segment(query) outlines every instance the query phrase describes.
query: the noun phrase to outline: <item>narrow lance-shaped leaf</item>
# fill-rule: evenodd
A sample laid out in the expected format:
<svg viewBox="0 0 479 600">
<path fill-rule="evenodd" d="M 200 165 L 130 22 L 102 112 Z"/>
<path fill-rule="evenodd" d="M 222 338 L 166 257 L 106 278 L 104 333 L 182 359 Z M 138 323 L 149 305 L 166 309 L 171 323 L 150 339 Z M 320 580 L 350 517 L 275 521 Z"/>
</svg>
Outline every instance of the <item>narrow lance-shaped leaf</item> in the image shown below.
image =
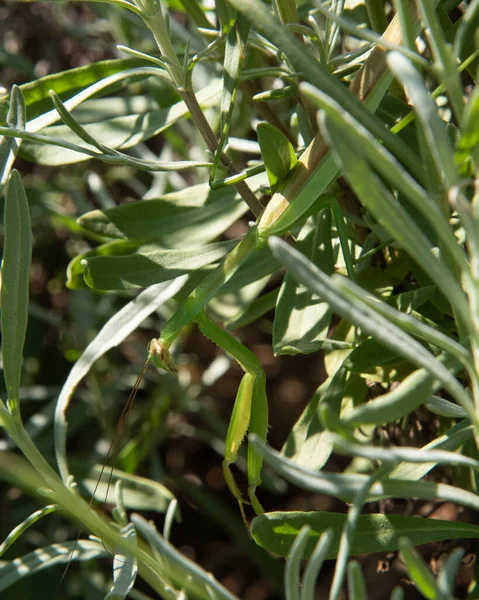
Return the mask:
<svg viewBox="0 0 479 600">
<path fill-rule="evenodd" d="M 307 74 L 310 82 L 336 100 L 343 106 L 346 113 L 350 113 L 375 135 L 385 143 L 414 174 L 418 174 L 421 168 L 411 154 L 410 148 L 385 128 L 381 120 L 377 119 L 361 102 L 367 103 L 375 97 L 374 109 L 390 85 L 390 79 L 382 80 L 385 70 L 384 57 L 375 56 L 364 72 L 360 70 L 360 75 L 355 80 L 362 96 L 359 101 L 354 95 L 346 90 L 341 82 L 335 77 L 310 53 L 304 47 L 271 13 L 267 6 L 258 0 L 228 0 L 228 2 L 244 14 L 274 43 L 285 53 L 295 69 Z M 385 33 L 385 37 L 401 37 L 398 32 L 399 24 L 395 21 Z M 383 50 L 379 48 L 379 54 L 383 54 Z"/>
<path fill-rule="evenodd" d="M 437 600 L 449 600 L 449 598 L 453 597 L 456 579 L 460 566 L 465 554 L 464 548 L 457 547 L 453 550 L 439 574 L 437 578 L 437 584 L 440 594 L 437 598 Z"/>
<path fill-rule="evenodd" d="M 451 43 L 447 41 L 444 29 L 441 25 L 439 17 L 436 11 L 436 7 L 433 3 L 422 0 L 418 0 L 418 8 L 426 31 L 429 44 L 434 60 L 433 68 L 436 75 L 443 84 L 456 120 L 461 119 L 464 106 L 463 89 L 461 83 L 461 78 L 460 73 L 457 68 L 457 61 L 459 57 L 455 53 Z"/>
<path fill-rule="evenodd" d="M 303 468 L 283 457 L 264 443 L 257 436 L 250 434 L 249 441 L 268 463 L 283 477 L 295 485 L 314 493 L 325 494 L 339 498 L 346 502 L 353 503 L 358 493 L 369 480 L 369 476 L 354 474 L 339 474 L 322 471 L 318 472 Z M 389 478 L 377 481 L 371 485 L 368 502 L 372 502 L 380 498 L 387 498 L 391 497 L 406 498 L 414 497 L 432 500 L 451 501 L 477 510 L 479 506 L 479 500 L 477 495 L 464 489 L 432 481 L 418 481 L 409 479 L 407 485 L 401 480 Z M 429 462 L 426 471 L 430 470 Z"/>
<path fill-rule="evenodd" d="M 100 61 L 76 68 L 48 75 L 19 86 L 24 97 L 30 118 L 34 118 L 51 108 L 49 97 L 50 90 L 54 91 L 63 98 L 89 86 L 112 75 L 127 71 L 132 68 L 147 64 L 144 59 L 133 59 L 129 58 Z M 8 110 L 9 97 L 6 93 L 0 97 L 0 120 L 4 120 Z"/>
<path fill-rule="evenodd" d="M 186 590 L 190 583 L 200 586 L 210 594 L 221 600 L 237 600 L 237 598 L 217 581 L 211 574 L 206 572 L 199 566 L 182 554 L 173 546 L 162 537 L 154 527 L 139 515 L 134 514 L 131 519 L 139 533 L 147 540 L 152 547 L 168 560 L 173 569 L 179 569 L 183 579 L 186 583 Z"/>
<path fill-rule="evenodd" d="M 7 181 L 16 158 L 19 151 L 22 140 L 15 138 L 0 137 L 0 196 Z M 25 102 L 21 90 L 18 86 L 14 85 L 11 90 L 9 110 L 6 118 L 7 126 L 16 129 L 25 130 L 26 116 Z"/>
<path fill-rule="evenodd" d="M 66 564 L 72 561 L 86 561 L 102 557 L 109 556 L 101 543 L 87 540 L 78 540 L 42 547 L 15 560 L 4 563 L 0 566 L 0 592 L 2 592 L 17 582 L 24 579 L 27 575 L 31 575 L 48 568 L 61 564 Z"/>
<path fill-rule="evenodd" d="M 136 558 L 132 555 L 127 555 L 120 553 L 115 553 L 113 568 L 113 582 L 110 590 L 103 600 L 124 600 L 133 588 L 137 576 L 138 568 Z M 121 536 L 128 540 L 136 542 L 137 537 L 133 523 L 130 523 L 120 530 Z"/>
<path fill-rule="evenodd" d="M 82 228 L 105 239 L 125 239 L 141 241 L 156 240 L 163 244 L 167 248 L 176 248 L 200 245 L 211 242 L 248 210 L 238 193 L 231 186 L 214 191 L 206 184 L 199 184 L 157 197 L 148 194 L 141 202 L 129 203 L 105 210 L 93 210 L 81 216 L 78 221 Z M 254 181 L 251 185 L 254 192 L 259 186 Z"/>
<path fill-rule="evenodd" d="M 358 517 L 355 535 L 353 539 L 351 550 L 352 555 L 392 551 L 398 549 L 400 536 L 406 536 L 416 545 L 431 542 L 462 537 L 477 538 L 479 534 L 479 526 L 450 521 L 395 515 L 373 514 L 365 514 Z M 346 514 L 330 512 L 290 512 L 272 512 L 256 517 L 252 523 L 252 536 L 258 544 L 269 551 L 281 556 L 287 556 L 298 534 L 305 525 L 310 527 L 308 542 L 304 551 L 304 558 L 309 558 L 321 534 L 328 529 L 333 530 L 333 537 L 326 555 L 326 559 L 335 559 L 339 548 L 340 536 L 347 518 Z"/>
<path fill-rule="evenodd" d="M 24 521 L 14 528 L 0 545 L 0 557 L 15 541 L 26 531 L 33 525 L 38 522 L 41 518 L 59 510 L 59 506 L 54 504 L 50 504 L 36 511 L 27 517 Z"/>
<path fill-rule="evenodd" d="M 455 157 L 457 163 L 465 171 L 468 166 L 468 161 L 472 161 L 476 165 L 479 158 L 479 85 L 476 85 L 466 106 L 464 111 L 460 136 L 458 143 Z"/>
<path fill-rule="evenodd" d="M 247 40 L 249 32 L 249 22 L 241 15 L 237 15 L 234 25 L 230 29 L 226 37 L 223 71 L 223 86 L 220 110 L 220 137 L 210 178 L 213 181 L 227 142 L 234 109 L 236 96 L 240 81 L 240 77 L 244 59 L 244 46 Z M 224 8 L 229 9 L 226 3 Z"/>
<path fill-rule="evenodd" d="M 4 252 L 1 273 L 1 309 L 2 355 L 4 375 L 8 396 L 10 411 L 19 418 L 19 395 L 23 349 L 25 339 L 28 317 L 29 287 L 29 273 L 31 260 L 32 242 L 29 206 L 21 178 L 15 169 L 10 176 L 6 192 L 4 220 L 5 231 Z"/>
<path fill-rule="evenodd" d="M 318 542 L 315 547 L 305 568 L 302 583 L 302 591 L 301 600 L 309 600 L 313 598 L 315 593 L 317 580 L 319 572 L 326 558 L 331 543 L 334 538 L 334 533 L 332 529 L 326 529 L 321 535 Z"/>
<path fill-rule="evenodd" d="M 351 561 L 348 565 L 348 591 L 350 600 L 367 600 L 367 595 L 366 586 L 363 573 L 360 564 L 356 561 Z"/>
<path fill-rule="evenodd" d="M 65 87 L 75 94 L 65 101 L 66 108 L 70 111 L 92 97 L 105 94 L 111 86 L 117 87 L 152 76 L 156 75 L 155 69 L 149 66 L 142 67 L 135 67 L 128 69 L 122 69 L 118 72 L 115 70 L 109 75 L 102 77 L 93 77 L 91 83 L 89 77 L 86 83 L 87 87 L 81 85 L 73 88 Z M 56 109 L 52 109 L 47 112 L 41 111 L 41 114 L 28 123 L 27 129 L 32 132 L 37 132 L 56 123 L 61 119 Z M 51 88 L 61 96 L 62 85 L 58 91 L 56 84 L 48 87 L 41 93 L 48 96 Z M 80 87 L 81 91 L 74 93 Z M 65 73 L 70 75 L 70 70 Z M 88 65 L 94 68 L 96 65 Z M 100 74 L 104 74 L 100 68 Z M 50 107 L 50 101 L 46 107 Z M 63 76 L 62 72 L 59 76 Z"/>
<path fill-rule="evenodd" d="M 183 161 L 167 161 L 147 160 L 139 159 L 117 151 L 109 153 L 103 153 L 86 146 L 82 145 L 60 138 L 52 137 L 45 135 L 31 133 L 27 131 L 19 131 L 0 126 L 0 134 L 13 138 L 19 138 L 30 142 L 34 142 L 34 146 L 38 144 L 43 148 L 53 147 L 60 148 L 91 158 L 96 158 L 109 164 L 120 165 L 126 165 L 140 170 L 153 171 L 174 171 L 196 167 L 209 167 L 211 163 L 207 162 Z M 64 159 L 60 157 L 60 161 Z"/>
<path fill-rule="evenodd" d="M 298 13 L 297 9 L 296 0 L 275 0 L 274 3 L 275 8 L 282 23 L 286 25 L 287 24 L 296 23 L 298 20 Z"/>
<path fill-rule="evenodd" d="M 170 280 L 185 274 L 192 273 L 205 266 L 217 262 L 235 246 L 235 242 L 216 242 L 199 248 L 173 249 L 167 249 L 151 244 L 140 247 L 136 253 L 123 256 L 99 256 L 84 259 L 83 264 L 85 271 L 84 277 L 87 285 L 94 289 L 108 290 L 119 289 L 137 289 Z"/>
<path fill-rule="evenodd" d="M 93 123 L 85 127 L 86 131 L 99 143 L 107 145 L 112 148 L 129 148 L 158 134 L 189 114 L 188 110 L 184 102 L 179 102 L 169 107 L 151 111 L 143 114 L 132 114 L 105 120 L 98 123 Z M 46 147 L 28 143 L 22 149 L 28 159 L 42 164 L 55 165 L 76 163 L 80 160 L 86 160 L 85 156 L 74 151 L 67 152 L 53 146 Z M 64 103 L 65 109 L 71 111 L 94 94 L 115 83 L 124 79 L 128 76 L 142 75 L 143 77 L 155 75 L 155 68 L 140 68 L 112 76 L 91 86 Z M 76 134 L 66 125 L 47 127 L 60 119 L 57 111 L 53 110 L 28 124 L 28 131 L 35 132 L 46 127 L 43 132 L 47 137 L 74 143 L 78 141 Z M 218 102 L 221 88 L 220 82 L 216 81 L 196 94 L 198 101 L 202 107 L 214 106 Z"/>
<path fill-rule="evenodd" d="M 300 571 L 306 545 L 308 540 L 310 529 L 308 525 L 305 525 L 299 532 L 289 551 L 285 569 L 285 589 L 287 600 L 300 600 L 299 591 Z"/>
<path fill-rule="evenodd" d="M 425 86 L 423 78 L 408 59 L 397 52 L 392 51 L 388 56 L 388 65 L 391 70 L 404 86 L 413 105 L 418 119 L 422 126 L 429 150 L 436 166 L 437 172 L 442 181 L 446 192 L 457 182 L 458 178 L 451 142 L 446 130 L 446 123 L 438 116 L 436 104 Z"/>
<path fill-rule="evenodd" d="M 276 308 L 273 329 L 273 348 L 275 355 L 288 354 L 309 354 L 319 350 L 327 335 L 332 315 L 328 304 L 315 294 L 310 292 L 306 286 L 297 283 L 291 274 L 287 272 L 280 291 Z M 326 273 L 331 274 L 334 269 L 334 263 L 331 239 L 331 214 L 329 208 L 325 208 L 315 217 L 310 219 L 303 228 L 298 238 L 297 248 Z"/>
<path fill-rule="evenodd" d="M 438 592 L 436 581 L 429 567 L 418 552 L 413 549 L 413 541 L 409 538 L 400 538 L 400 547 L 402 555 L 408 569 L 408 573 L 416 586 L 423 596 L 429 600 L 436 600 Z"/>
<path fill-rule="evenodd" d="M 333 449 L 329 434 L 322 424 L 319 418 L 318 411 L 315 411 L 309 424 L 305 441 L 299 440 L 295 447 L 295 452 L 294 456 L 290 456 L 287 452 L 288 447 L 286 444 L 284 454 L 289 457 L 294 459 L 297 464 L 303 467 L 314 470 L 318 470 L 322 469 L 328 460 L 331 454 Z M 329 409 L 335 416 L 339 417 L 342 401 L 346 394 L 346 390 L 348 374 L 347 370 L 341 367 L 335 374 L 325 392 L 321 397 L 319 406 L 327 405 Z"/>
</svg>

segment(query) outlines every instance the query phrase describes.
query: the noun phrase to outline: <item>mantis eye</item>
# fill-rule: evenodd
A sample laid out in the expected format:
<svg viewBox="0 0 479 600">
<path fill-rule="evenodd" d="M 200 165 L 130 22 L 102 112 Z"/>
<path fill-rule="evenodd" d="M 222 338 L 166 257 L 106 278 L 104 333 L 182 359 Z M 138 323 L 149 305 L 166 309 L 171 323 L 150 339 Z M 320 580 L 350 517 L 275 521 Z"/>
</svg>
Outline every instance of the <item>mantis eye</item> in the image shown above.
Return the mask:
<svg viewBox="0 0 479 600">
<path fill-rule="evenodd" d="M 164 370 L 171 373 L 176 374 L 177 370 L 174 364 L 170 354 L 167 348 L 162 344 L 161 340 L 155 338 L 150 341 L 148 346 L 149 358 L 156 367 Z"/>
</svg>

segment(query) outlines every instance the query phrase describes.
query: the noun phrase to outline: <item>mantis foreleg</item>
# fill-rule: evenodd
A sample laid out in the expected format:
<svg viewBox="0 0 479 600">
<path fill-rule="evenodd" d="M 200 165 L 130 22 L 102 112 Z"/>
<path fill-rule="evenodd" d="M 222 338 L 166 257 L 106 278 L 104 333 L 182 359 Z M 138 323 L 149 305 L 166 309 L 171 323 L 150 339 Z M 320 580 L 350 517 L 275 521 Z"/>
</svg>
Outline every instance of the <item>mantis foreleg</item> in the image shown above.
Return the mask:
<svg viewBox="0 0 479 600">
<path fill-rule="evenodd" d="M 194 319 L 197 323 L 202 333 L 236 360 L 245 373 L 238 390 L 226 438 L 223 465 L 223 471 L 226 483 L 233 496 L 237 499 L 243 519 L 247 523 L 244 510 L 245 500 L 236 483 L 230 467 L 237 461 L 239 449 L 247 432 L 255 433 L 261 440 L 266 440 L 268 424 L 268 409 L 265 385 L 265 374 L 257 357 L 230 334 L 217 325 L 206 316 L 204 312 L 200 312 Z M 248 493 L 251 504 L 257 514 L 262 514 L 263 510 L 256 496 L 256 489 L 261 483 L 261 474 L 262 458 L 252 446 L 248 446 Z M 153 340 L 150 344 L 150 358 L 154 364 L 170 372 L 176 372 L 169 353 L 160 340 Z"/>
<path fill-rule="evenodd" d="M 232 494 L 238 501 L 243 518 L 246 522 L 243 506 L 244 499 L 235 482 L 230 466 L 236 462 L 240 446 L 247 432 L 255 433 L 261 440 L 266 440 L 268 424 L 268 408 L 265 385 L 266 383 L 264 371 L 257 357 L 236 339 L 209 319 L 203 311 L 196 320 L 202 333 L 234 358 L 245 372 L 238 390 L 226 438 L 225 456 L 223 462 L 223 471 L 226 482 Z M 262 456 L 249 444 L 248 449 L 248 492 L 251 503 L 256 513 L 260 515 L 264 512 L 256 496 L 256 489 L 261 483 Z"/>
</svg>

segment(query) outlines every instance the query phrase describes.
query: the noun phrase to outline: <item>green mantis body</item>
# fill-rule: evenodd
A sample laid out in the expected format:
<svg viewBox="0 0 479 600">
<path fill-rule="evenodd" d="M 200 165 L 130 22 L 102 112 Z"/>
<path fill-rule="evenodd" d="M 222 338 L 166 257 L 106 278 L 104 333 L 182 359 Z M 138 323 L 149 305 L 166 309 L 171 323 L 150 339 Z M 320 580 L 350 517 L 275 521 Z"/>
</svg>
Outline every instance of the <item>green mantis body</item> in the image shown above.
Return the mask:
<svg viewBox="0 0 479 600">
<path fill-rule="evenodd" d="M 268 424 L 268 412 L 264 372 L 257 358 L 237 340 L 209 319 L 204 312 L 206 306 L 251 254 L 265 245 L 270 236 L 284 233 L 303 216 L 325 191 L 338 174 L 338 168 L 332 158 L 327 146 L 318 134 L 300 158 L 293 169 L 281 184 L 255 225 L 214 271 L 210 273 L 179 308 L 162 330 L 160 338 L 150 341 L 148 359 L 159 368 L 172 373 L 177 372 L 168 350 L 183 328 L 192 322 L 196 322 L 202 333 L 234 358 L 245 372 L 240 384 L 228 430 L 223 468 L 225 480 L 233 496 L 238 500 L 243 519 L 246 523 L 244 508 L 245 501 L 233 477 L 230 466 L 236 462 L 239 449 L 247 432 L 255 433 L 261 440 L 266 440 Z M 377 47 L 350 86 L 351 91 L 374 110 L 389 86 L 391 78 L 387 73 L 383 50 Z M 261 482 L 262 457 L 250 446 L 248 452 L 248 493 L 250 502 L 257 515 L 264 511 L 256 496 L 256 488 Z M 397 42 L 399 27 L 394 21 L 386 31 L 383 37 Z M 329 201 L 326 194 L 324 207 Z M 323 207 L 316 204 L 317 211 Z"/>
<path fill-rule="evenodd" d="M 248 430 L 265 440 L 268 426 L 268 409 L 265 385 L 265 374 L 257 357 L 236 339 L 208 318 L 203 309 L 207 303 L 234 274 L 251 252 L 263 245 L 257 234 L 257 229 L 253 228 L 215 271 L 210 274 L 195 290 L 164 327 L 161 338 L 151 340 L 149 347 L 149 360 L 156 366 L 171 373 L 177 372 L 168 349 L 185 326 L 192 322 L 196 322 L 201 332 L 213 342 L 232 356 L 242 368 L 244 372 L 237 394 L 226 438 L 223 466 L 224 477 L 230 491 L 238 501 L 243 519 L 247 523 L 243 506 L 245 501 L 234 479 L 230 466 L 236 462 L 239 449 Z M 251 504 L 257 514 L 261 514 L 263 510 L 256 496 L 256 487 L 261 484 L 261 456 L 250 446 L 248 452 L 248 493 Z"/>
</svg>

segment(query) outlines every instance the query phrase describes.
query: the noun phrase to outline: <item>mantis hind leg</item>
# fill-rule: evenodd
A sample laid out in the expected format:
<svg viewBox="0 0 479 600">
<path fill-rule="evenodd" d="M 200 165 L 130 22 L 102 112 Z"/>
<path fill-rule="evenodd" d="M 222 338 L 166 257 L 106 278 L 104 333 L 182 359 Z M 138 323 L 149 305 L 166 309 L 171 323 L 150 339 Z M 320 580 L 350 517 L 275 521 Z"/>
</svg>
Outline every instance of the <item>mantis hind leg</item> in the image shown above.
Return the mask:
<svg viewBox="0 0 479 600">
<path fill-rule="evenodd" d="M 203 334 L 228 353 L 239 363 L 245 373 L 239 386 L 226 438 L 225 455 L 223 462 L 223 471 L 226 483 L 233 496 L 237 499 L 244 522 L 247 523 L 243 506 L 247 503 L 237 485 L 230 467 L 237 461 L 238 453 L 240 447 L 248 430 L 259 436 L 261 440 L 266 440 L 268 417 L 268 413 L 264 372 L 257 357 L 230 334 L 222 329 L 201 313 L 197 319 L 198 325 Z M 256 496 L 256 487 L 261 484 L 261 476 L 262 456 L 251 446 L 248 446 L 248 494 L 255 513 L 260 514 L 264 512 Z"/>
<path fill-rule="evenodd" d="M 262 369 L 256 378 L 253 387 L 253 393 L 251 406 L 249 432 L 257 435 L 260 440 L 266 441 L 268 429 L 268 405 L 266 393 L 266 385 L 265 376 Z M 256 496 L 256 488 L 262 483 L 261 478 L 261 471 L 263 458 L 253 446 L 252 444 L 248 444 L 248 493 L 253 509 L 257 515 L 265 513 Z"/>
<path fill-rule="evenodd" d="M 223 470 L 225 480 L 233 496 L 237 499 L 244 522 L 247 523 L 244 511 L 245 500 L 236 483 L 233 475 L 230 466 L 236 462 L 240 446 L 248 430 L 257 435 L 262 440 L 266 440 L 268 424 L 268 410 L 264 375 L 261 368 L 261 372 L 247 372 L 243 377 L 237 395 L 227 434 Z M 261 483 L 262 457 L 252 445 L 248 445 L 248 493 L 251 504 L 256 514 L 263 514 L 264 511 L 256 495 L 256 489 Z"/>
<path fill-rule="evenodd" d="M 255 376 L 250 373 L 245 373 L 242 379 L 238 390 L 232 415 L 229 424 L 225 445 L 225 452 L 224 459 L 222 464 L 224 477 L 230 491 L 237 500 L 244 523 L 247 525 L 247 521 L 243 505 L 247 503 L 237 485 L 230 466 L 237 461 L 238 453 L 240 447 L 249 427 L 254 384 Z M 249 460 L 248 462 L 248 479 L 249 477 Z"/>
</svg>

